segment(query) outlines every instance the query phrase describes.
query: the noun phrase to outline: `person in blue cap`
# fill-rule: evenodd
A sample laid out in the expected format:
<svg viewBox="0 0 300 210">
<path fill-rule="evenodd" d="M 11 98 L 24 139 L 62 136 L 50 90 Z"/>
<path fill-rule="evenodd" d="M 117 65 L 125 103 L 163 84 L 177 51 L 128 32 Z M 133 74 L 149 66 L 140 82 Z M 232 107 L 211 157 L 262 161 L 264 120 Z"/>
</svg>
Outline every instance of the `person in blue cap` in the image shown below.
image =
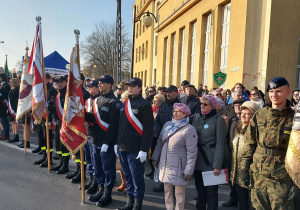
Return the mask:
<svg viewBox="0 0 300 210">
<path fill-rule="evenodd" d="M 87 122 L 93 123 L 92 132 L 92 137 L 94 161 L 94 170 L 95 178 L 98 184 L 98 192 L 95 194 L 89 197 L 89 201 L 93 202 L 97 202 L 96 205 L 102 208 L 112 202 L 112 189 L 114 185 L 116 173 L 116 156 L 114 151 L 117 144 L 118 131 L 120 110 L 121 104 L 118 98 L 114 94 L 112 87 L 114 83 L 113 78 L 109 75 L 104 75 L 99 78 L 99 82 L 100 96 L 93 100 L 93 110 L 94 114 L 86 112 L 86 116 L 85 117 Z"/>
<path fill-rule="evenodd" d="M 142 83 L 141 79 L 134 77 L 125 85 L 128 85 L 128 91 L 129 97 L 122 106 L 120 110 L 119 128 L 118 135 L 118 147 L 116 151 L 121 163 L 127 187 L 126 191 L 127 197 L 127 203 L 118 210 L 132 210 L 130 209 L 138 210 L 142 209 L 142 203 L 144 198 L 145 188 L 144 176 L 145 166 L 145 162 L 147 158 L 147 153 L 152 143 L 154 131 L 154 119 L 150 102 L 142 97 Z"/>
<path fill-rule="evenodd" d="M 240 175 L 241 180 L 245 186 L 250 186 L 251 190 L 251 198 L 252 204 L 255 209 L 294 209 L 292 201 L 288 200 L 289 191 L 293 184 L 293 183 L 285 168 L 285 158 L 289 142 L 289 139 L 293 123 L 294 112 L 291 108 L 290 103 L 287 99 L 291 92 L 288 81 L 282 77 L 275 77 L 267 84 L 267 91 L 271 102 L 266 107 L 261 109 L 254 113 L 252 120 L 245 134 L 245 142 L 242 153 L 242 159 Z"/>
</svg>

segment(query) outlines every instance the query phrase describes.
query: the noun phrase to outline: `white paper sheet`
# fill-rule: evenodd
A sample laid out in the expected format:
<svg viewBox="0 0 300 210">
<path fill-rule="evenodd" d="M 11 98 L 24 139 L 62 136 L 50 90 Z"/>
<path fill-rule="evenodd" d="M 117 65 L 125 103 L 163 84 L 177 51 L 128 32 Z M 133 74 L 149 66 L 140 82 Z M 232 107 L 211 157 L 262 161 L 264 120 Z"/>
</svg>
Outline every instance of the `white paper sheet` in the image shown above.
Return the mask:
<svg viewBox="0 0 300 210">
<path fill-rule="evenodd" d="M 226 175 L 224 171 L 225 170 L 221 170 L 221 172 L 219 176 L 215 176 L 214 173 L 214 171 L 210 171 L 202 172 L 204 186 L 210 186 L 214 185 L 227 184 L 228 182 L 226 180 Z"/>
</svg>

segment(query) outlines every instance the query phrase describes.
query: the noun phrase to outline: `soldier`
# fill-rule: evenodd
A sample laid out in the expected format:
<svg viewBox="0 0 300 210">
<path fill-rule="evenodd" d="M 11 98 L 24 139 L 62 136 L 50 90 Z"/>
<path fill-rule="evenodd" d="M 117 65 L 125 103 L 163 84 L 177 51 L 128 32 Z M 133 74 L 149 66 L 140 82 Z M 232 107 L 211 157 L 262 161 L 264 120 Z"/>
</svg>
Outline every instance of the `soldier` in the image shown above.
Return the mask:
<svg viewBox="0 0 300 210">
<path fill-rule="evenodd" d="M 271 101 L 268 106 L 257 111 L 254 115 L 250 124 L 247 129 L 245 136 L 245 144 L 242 153 L 242 159 L 240 176 L 243 183 L 247 186 L 251 185 L 251 198 L 254 209 L 293 209 L 293 203 L 288 200 L 288 193 L 292 185 L 292 181 L 285 168 L 285 157 L 288 147 L 290 134 L 293 123 L 294 112 L 290 106 L 290 102 L 286 99 L 291 92 L 288 81 L 282 77 L 275 77 L 268 83 L 267 90 Z"/>
<path fill-rule="evenodd" d="M 54 139 L 55 137 L 56 150 L 59 157 L 60 163 L 50 169 L 53 171 L 58 171 L 55 173 L 59 174 L 63 174 L 69 171 L 69 165 L 70 153 L 65 146 L 61 143 L 60 138 L 60 130 L 62 125 L 62 121 L 64 105 L 66 92 L 67 81 L 67 77 L 63 76 L 60 76 L 55 82 L 58 84 L 59 88 L 59 92 L 56 97 L 55 104 L 56 111 L 52 114 L 55 120 L 55 134 Z"/>
<path fill-rule="evenodd" d="M 126 182 L 127 187 L 126 191 L 127 195 L 127 204 L 118 210 L 141 210 L 144 196 L 145 187 L 144 178 L 144 165 L 147 158 L 147 153 L 151 145 L 154 131 L 154 121 L 151 104 L 147 100 L 142 97 L 142 81 L 138 78 L 132 78 L 127 85 L 129 85 L 128 89 L 129 97 L 122 106 L 120 113 L 118 143 L 118 151 L 116 152 L 119 156 Z"/>
<path fill-rule="evenodd" d="M 113 78 L 109 75 L 104 75 L 99 78 L 99 87 L 101 95 L 93 100 L 93 108 L 94 114 L 86 113 L 86 120 L 93 123 L 92 134 L 92 142 L 94 146 L 93 153 L 94 151 L 95 163 L 94 167 L 95 169 L 95 175 L 97 182 L 99 186 L 98 192 L 94 195 L 89 197 L 89 201 L 93 202 L 97 202 L 96 205 L 100 207 L 103 207 L 112 202 L 112 196 L 111 198 L 112 189 L 114 185 L 116 173 L 116 156 L 114 151 L 114 147 L 117 143 L 118 126 L 119 118 L 120 111 L 119 111 L 121 104 L 117 97 L 113 94 L 112 87 L 114 83 Z"/>
</svg>

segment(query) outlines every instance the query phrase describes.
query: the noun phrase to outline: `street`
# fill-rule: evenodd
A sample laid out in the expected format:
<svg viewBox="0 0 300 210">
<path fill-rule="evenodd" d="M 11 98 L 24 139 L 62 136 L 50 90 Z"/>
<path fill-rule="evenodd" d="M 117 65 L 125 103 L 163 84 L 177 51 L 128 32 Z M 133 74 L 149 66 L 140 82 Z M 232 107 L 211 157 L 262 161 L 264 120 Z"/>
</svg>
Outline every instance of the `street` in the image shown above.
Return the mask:
<svg viewBox="0 0 300 210">
<path fill-rule="evenodd" d="M 30 152 L 37 146 L 37 135 L 35 130 L 31 137 L 31 148 L 26 149 L 28 154 L 24 155 L 24 150 L 17 147 L 17 143 L 0 142 L 0 187 L 0 209 L 10 210 L 28 209 L 32 210 L 37 209 L 62 209 L 66 210 L 70 209 L 100 209 L 93 203 L 88 201 L 88 195 L 86 195 L 85 204 L 81 203 L 81 192 L 78 190 L 79 184 L 72 184 L 66 179 L 64 175 L 58 175 L 54 172 L 50 172 L 46 169 L 33 164 L 33 162 L 42 156 L 37 155 Z M 143 209 L 164 209 L 164 196 L 163 192 L 159 193 L 152 192 L 153 187 L 159 185 L 152 180 L 145 178 L 146 190 L 143 205 Z M 191 181 L 186 191 L 186 200 L 185 209 L 195 209 L 195 198 L 197 194 L 194 185 L 194 180 Z M 126 197 L 125 193 L 121 193 L 113 190 L 113 202 L 104 209 L 115 209 L 124 205 L 126 201 Z M 219 207 L 225 201 L 229 200 L 229 186 L 219 186 Z M 74 160 L 70 160 L 70 169 L 75 169 L 75 164 Z M 116 187 L 120 185 L 120 177 L 117 171 Z M 220 207 L 220 209 L 239 209 L 237 208 L 224 208 Z M 146 166 L 146 173 L 149 169 L 148 164 Z M 20 135 L 20 139 L 23 139 L 23 135 Z M 19 132 L 22 133 L 22 128 Z M 54 163 L 58 162 L 54 160 Z"/>
</svg>

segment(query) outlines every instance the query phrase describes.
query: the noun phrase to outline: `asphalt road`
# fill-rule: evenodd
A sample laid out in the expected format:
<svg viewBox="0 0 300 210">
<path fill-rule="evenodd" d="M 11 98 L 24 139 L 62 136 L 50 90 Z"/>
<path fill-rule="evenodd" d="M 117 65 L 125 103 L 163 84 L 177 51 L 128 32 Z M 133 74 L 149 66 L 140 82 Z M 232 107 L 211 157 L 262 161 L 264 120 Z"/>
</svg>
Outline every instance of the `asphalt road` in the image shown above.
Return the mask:
<svg viewBox="0 0 300 210">
<path fill-rule="evenodd" d="M 37 136 L 35 132 L 31 135 L 31 148 L 28 148 L 26 156 L 23 149 L 16 147 L 17 143 L 0 142 L 0 210 L 29 210 L 41 209 L 45 210 L 50 209 L 62 209 L 66 210 L 83 209 L 100 209 L 95 204 L 88 201 L 88 195 L 86 195 L 85 204 L 81 203 L 81 193 L 78 189 L 79 184 L 72 184 L 62 175 L 58 175 L 52 172 L 48 172 L 47 168 L 41 168 L 31 163 L 41 157 L 36 154 L 32 154 L 31 150 L 37 146 Z M 152 180 L 145 178 L 146 190 L 143 205 L 144 210 L 149 209 L 154 210 L 165 209 L 163 193 L 156 193 L 152 192 L 153 187 L 159 185 Z M 186 191 L 186 200 L 185 209 L 195 209 L 195 202 L 194 198 L 197 194 L 194 186 L 194 182 L 192 179 Z M 113 190 L 113 202 L 104 209 L 115 209 L 125 204 L 126 200 L 126 194 L 117 192 Z M 229 200 L 229 186 L 219 186 L 219 207 L 225 201 Z M 116 187 L 120 185 L 120 177 L 117 173 Z M 70 161 L 70 168 L 74 170 L 75 166 L 74 161 Z M 233 208 L 224 208 L 220 207 L 219 209 L 238 209 L 237 207 Z M 146 166 L 146 172 L 150 168 Z M 23 139 L 22 134 L 19 139 Z"/>
</svg>

